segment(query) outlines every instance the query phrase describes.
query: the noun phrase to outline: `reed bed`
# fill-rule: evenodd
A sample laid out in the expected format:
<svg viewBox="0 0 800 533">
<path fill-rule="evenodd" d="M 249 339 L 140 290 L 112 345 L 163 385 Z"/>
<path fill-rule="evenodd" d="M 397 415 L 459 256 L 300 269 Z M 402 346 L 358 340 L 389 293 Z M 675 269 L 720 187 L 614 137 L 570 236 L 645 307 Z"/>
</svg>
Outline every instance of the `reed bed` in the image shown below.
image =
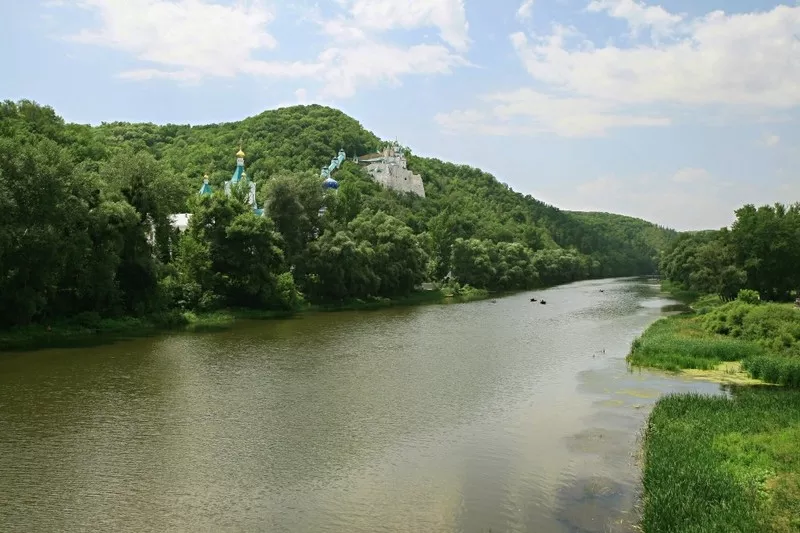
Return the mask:
<svg viewBox="0 0 800 533">
<path fill-rule="evenodd" d="M 667 396 L 659 400 L 651 414 L 645 431 L 643 484 L 644 489 L 642 529 L 646 533 L 678 532 L 693 533 L 784 533 L 800 531 L 800 392 L 774 387 L 744 387 L 734 389 L 732 398 L 688 394 Z"/>
</svg>

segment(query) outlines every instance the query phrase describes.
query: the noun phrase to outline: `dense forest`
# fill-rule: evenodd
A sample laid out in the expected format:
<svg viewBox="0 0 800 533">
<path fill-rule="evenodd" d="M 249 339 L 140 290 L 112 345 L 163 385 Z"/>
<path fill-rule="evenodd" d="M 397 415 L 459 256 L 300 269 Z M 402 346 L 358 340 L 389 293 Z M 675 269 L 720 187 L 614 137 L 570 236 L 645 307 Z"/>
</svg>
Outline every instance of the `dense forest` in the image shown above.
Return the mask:
<svg viewBox="0 0 800 533">
<path fill-rule="evenodd" d="M 781 204 L 760 206 L 746 205 L 735 211 L 736 218 L 731 227 L 715 231 L 694 232 L 682 234 L 666 247 L 661 263 L 662 277 L 680 288 L 703 294 L 717 294 L 724 300 L 733 300 L 743 289 L 757 292 L 761 300 L 786 301 L 794 297 L 800 289 L 800 202 L 789 206 Z"/>
<path fill-rule="evenodd" d="M 356 299 L 404 297 L 428 280 L 495 290 L 516 290 L 589 278 L 655 273 L 661 251 L 678 237 L 676 232 L 637 219 L 601 213 L 568 213 L 516 192 L 478 169 L 409 155 L 409 168 L 423 177 L 427 198 L 383 189 L 348 160 L 334 176 L 341 185 L 336 194 L 323 195 L 318 169 L 343 147 L 349 155 L 373 152 L 383 142 L 340 111 L 316 105 L 277 109 L 238 122 L 205 126 L 105 123 L 96 127 L 66 123 L 51 108 L 28 101 L 0 103 L 0 328 L 78 316 L 173 316 L 187 310 L 207 311 L 227 307 L 292 310 L 306 302 L 337 302 Z M 248 176 L 258 184 L 258 202 L 267 215 L 259 217 L 245 204 L 243 190 L 229 196 L 219 192 L 234 170 L 236 152 L 241 144 L 246 151 Z M 194 214 L 185 234 L 170 227 L 169 215 L 183 212 Z M 196 194 L 206 173 L 217 192 L 207 197 Z"/>
</svg>

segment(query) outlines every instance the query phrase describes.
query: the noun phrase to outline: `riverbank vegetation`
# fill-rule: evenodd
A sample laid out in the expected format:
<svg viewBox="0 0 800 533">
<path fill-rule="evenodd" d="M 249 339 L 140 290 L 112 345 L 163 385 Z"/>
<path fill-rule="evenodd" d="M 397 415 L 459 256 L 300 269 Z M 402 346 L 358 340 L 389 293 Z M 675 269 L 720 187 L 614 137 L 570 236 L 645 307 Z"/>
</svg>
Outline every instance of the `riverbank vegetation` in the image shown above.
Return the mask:
<svg viewBox="0 0 800 533">
<path fill-rule="evenodd" d="M 800 287 L 800 202 L 793 205 L 780 204 L 760 206 L 747 205 L 735 211 L 736 218 L 731 227 L 713 231 L 692 232 L 684 233 L 667 245 L 660 263 L 661 276 L 676 289 L 692 292 L 697 295 L 714 294 L 727 301 L 734 299 L 742 288 L 756 291 L 761 300 L 776 301 L 790 301 L 797 297 Z"/>
<path fill-rule="evenodd" d="M 784 387 L 733 387 L 732 397 L 712 397 L 693 394 L 667 396 L 658 401 L 649 418 L 645 432 L 643 482 L 644 491 L 642 528 L 645 533 L 678 532 L 717 533 L 787 533 L 800 530 L 800 393 Z"/>
<path fill-rule="evenodd" d="M 672 371 L 687 369 L 712 370 L 727 362 L 741 362 L 743 368 L 754 378 L 770 383 L 800 388 L 800 310 L 791 304 L 770 303 L 753 300 L 752 292 L 743 290 L 736 301 L 725 303 L 708 297 L 695 304 L 696 311 L 662 319 L 655 323 L 633 342 L 628 361 L 633 366 L 657 368 Z"/>
<path fill-rule="evenodd" d="M 800 398 L 800 357 L 797 352 L 800 329 L 800 311 L 787 304 L 749 302 L 745 294 L 735 301 L 723 304 L 709 297 L 698 311 L 658 320 L 633 344 L 629 360 L 632 365 L 695 373 L 699 368 L 709 378 L 733 384 L 727 386 L 732 396 L 670 395 L 659 400 L 650 415 L 644 435 L 643 502 L 642 528 L 645 533 L 684 531 L 708 532 L 779 533 L 800 531 Z M 752 384 L 754 379 L 774 385 Z M 746 371 L 751 379 L 739 374 Z"/>
<path fill-rule="evenodd" d="M 747 372 L 751 385 L 728 385 L 730 396 L 669 395 L 659 400 L 650 415 L 644 436 L 643 501 L 642 529 L 647 533 L 680 531 L 778 533 L 800 531 L 800 404 L 800 307 L 782 301 L 793 299 L 800 284 L 796 253 L 800 250 L 800 208 L 777 205 L 758 208 L 749 205 L 737 211 L 737 219 L 730 230 L 682 235 L 668 247 L 662 259 L 663 288 L 693 299 L 691 312 L 658 320 L 634 342 L 628 360 L 631 365 L 681 371 Z"/>
<path fill-rule="evenodd" d="M 110 123 L 95 127 L 65 123 L 52 109 L 28 101 L 0 103 L 0 330 L 32 332 L 117 330 L 119 325 L 176 326 L 229 309 L 249 309 L 267 313 L 290 313 L 313 306 L 340 307 L 358 303 L 409 299 L 426 280 L 459 288 L 474 297 L 485 297 L 485 291 L 511 291 L 598 277 L 650 274 L 656 270 L 659 253 L 678 234 L 640 220 L 609 214 L 578 214 L 566 212 L 514 191 L 481 170 L 409 155 L 409 167 L 424 178 L 426 198 L 383 189 L 350 160 L 335 175 L 341 186 L 336 194 L 323 196 L 318 169 L 343 146 L 349 155 L 373 152 L 382 141 L 339 111 L 315 105 L 283 108 L 233 123 L 199 126 Z M 217 192 L 231 176 L 240 139 L 247 152 L 247 175 L 257 183 L 258 199 L 267 216 L 259 217 L 245 204 L 245 191 L 198 196 L 204 173 Z M 188 228 L 182 235 L 169 224 L 173 213 L 192 213 Z"/>
<path fill-rule="evenodd" d="M 302 308 L 292 310 L 226 309 L 204 312 L 172 310 L 168 312 L 138 317 L 102 318 L 96 313 L 83 313 L 72 317 L 60 319 L 44 327 L 39 323 L 0 330 L 0 350 L 15 350 L 19 351 L 98 344 L 116 340 L 151 334 L 166 330 L 215 331 L 228 328 L 242 320 L 266 320 L 286 318 L 299 314 L 321 312 L 351 311 L 449 303 L 461 303 L 485 299 L 489 296 L 488 291 L 469 287 L 447 286 L 440 289 L 415 292 L 404 298 L 369 298 L 365 300 L 356 299 L 345 302 L 330 302 L 322 304 L 305 304 Z"/>
</svg>

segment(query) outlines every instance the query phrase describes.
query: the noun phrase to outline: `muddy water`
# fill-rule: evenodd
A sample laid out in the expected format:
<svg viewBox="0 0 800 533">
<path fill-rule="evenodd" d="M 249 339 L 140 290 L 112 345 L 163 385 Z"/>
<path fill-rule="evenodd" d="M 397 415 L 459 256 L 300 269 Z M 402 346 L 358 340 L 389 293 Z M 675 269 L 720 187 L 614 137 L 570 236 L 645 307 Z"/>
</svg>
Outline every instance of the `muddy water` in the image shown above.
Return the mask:
<svg viewBox="0 0 800 533">
<path fill-rule="evenodd" d="M 632 279 L 581 283 L 477 303 L 314 315 L 282 321 L 244 323 L 228 331 L 206 334 L 177 334 L 121 342 L 108 346 L 0 356 L 0 531 L 240 531 L 299 532 L 462 531 L 601 532 L 630 530 L 639 477 L 634 458 L 638 435 L 653 401 L 662 393 L 690 390 L 718 393 L 719 386 L 644 372 L 628 372 L 623 361 L 632 340 L 675 303 L 660 296 L 654 285 Z M 529 302 L 533 295 L 547 300 L 547 306 Z"/>
</svg>

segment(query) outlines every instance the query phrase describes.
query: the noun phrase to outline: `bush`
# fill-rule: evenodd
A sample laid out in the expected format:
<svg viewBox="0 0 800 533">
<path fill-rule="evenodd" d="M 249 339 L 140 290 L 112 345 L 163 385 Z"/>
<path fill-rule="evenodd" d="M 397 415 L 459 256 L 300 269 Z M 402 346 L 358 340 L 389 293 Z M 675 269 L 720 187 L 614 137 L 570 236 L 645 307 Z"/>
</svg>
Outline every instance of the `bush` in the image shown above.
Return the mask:
<svg viewBox="0 0 800 533">
<path fill-rule="evenodd" d="M 277 277 L 276 288 L 277 296 L 281 306 L 284 310 L 291 311 L 299 309 L 305 302 L 302 295 L 295 284 L 292 273 L 288 272 L 284 272 Z"/>
<path fill-rule="evenodd" d="M 750 304 L 756 305 L 760 303 L 760 296 L 758 292 L 753 290 L 747 289 L 742 289 L 738 291 L 737 300 L 745 303 Z"/>
<path fill-rule="evenodd" d="M 95 329 L 99 327 L 102 319 L 100 315 L 96 312 L 84 312 L 80 313 L 72 318 L 71 322 L 78 326 L 90 329 Z"/>
<path fill-rule="evenodd" d="M 705 295 L 697 299 L 698 300 L 691 307 L 699 314 L 705 314 L 716 308 L 721 306 L 725 303 L 719 295 Z"/>
<path fill-rule="evenodd" d="M 224 303 L 224 298 L 217 294 L 211 291 L 204 291 L 197 302 L 197 309 L 203 312 L 207 312 L 220 309 Z"/>
<path fill-rule="evenodd" d="M 712 310 L 699 319 L 707 331 L 718 334 L 739 337 L 742 332 L 742 327 L 745 317 L 751 310 L 755 306 L 738 300 Z"/>
<path fill-rule="evenodd" d="M 187 325 L 189 321 L 182 311 L 175 309 L 166 311 L 154 315 L 152 318 L 154 325 L 163 328 L 179 328 Z"/>
<path fill-rule="evenodd" d="M 718 334 L 731 336 L 745 340 L 757 342 L 764 347 L 779 353 L 794 353 L 800 350 L 800 313 L 785 304 L 765 303 L 756 305 L 737 300 L 708 312 L 699 319 L 707 331 Z"/>
<path fill-rule="evenodd" d="M 699 318 L 680 316 L 674 316 L 659 320 L 648 328 L 643 335 L 633 342 L 628 360 L 633 366 L 646 366 L 672 371 L 691 368 L 710 371 L 723 362 L 738 361 L 764 352 L 763 347 L 757 343 L 736 339 L 732 339 L 716 336 L 705 330 Z"/>
</svg>

